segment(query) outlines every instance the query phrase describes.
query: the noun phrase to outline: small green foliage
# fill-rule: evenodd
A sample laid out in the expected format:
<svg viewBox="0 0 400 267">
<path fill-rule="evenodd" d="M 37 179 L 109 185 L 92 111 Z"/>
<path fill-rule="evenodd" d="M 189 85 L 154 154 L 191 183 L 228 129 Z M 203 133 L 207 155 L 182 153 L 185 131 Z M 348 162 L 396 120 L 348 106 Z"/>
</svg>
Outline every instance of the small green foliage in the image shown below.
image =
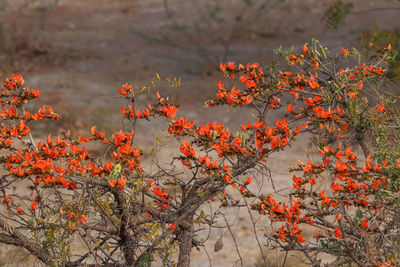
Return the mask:
<svg viewBox="0 0 400 267">
<path fill-rule="evenodd" d="M 122 168 L 121 164 L 116 164 L 110 173 L 108 179 L 110 180 L 114 180 L 118 178 L 121 173 Z"/>
<path fill-rule="evenodd" d="M 324 47 L 318 40 L 314 39 L 313 38 L 309 45 L 310 52 L 314 55 L 316 59 L 322 58 L 326 60 L 327 59 L 329 54 L 329 50 L 328 47 Z"/>
<path fill-rule="evenodd" d="M 277 50 L 276 48 L 275 52 L 274 50 L 275 54 L 285 57 L 286 57 L 291 54 L 295 52 L 295 47 L 293 46 L 289 48 L 285 49 L 284 50 L 283 46 L 279 46 Z"/>
<path fill-rule="evenodd" d="M 343 26 L 345 18 L 347 17 L 353 7 L 353 3 L 347 3 L 342 1 L 338 1 L 331 6 L 330 6 L 324 15 L 323 18 L 325 22 L 325 28 L 328 29 L 337 29 L 342 26 Z"/>
<path fill-rule="evenodd" d="M 330 238 L 328 239 L 321 239 L 320 242 L 321 243 L 321 247 L 329 251 L 331 254 L 339 256 L 342 255 L 343 251 L 344 251 L 345 247 L 342 241 L 339 240 L 334 238 Z"/>
<path fill-rule="evenodd" d="M 135 265 L 135 267 L 150 267 L 152 262 L 154 261 L 154 257 L 152 253 L 148 252 L 145 252 L 140 256 Z"/>
<path fill-rule="evenodd" d="M 376 25 L 371 31 L 367 32 L 363 32 L 359 34 L 358 41 L 361 51 L 367 56 L 371 57 L 375 57 L 375 53 L 377 49 L 385 48 L 390 44 L 391 48 L 393 52 L 390 56 L 391 61 L 389 66 L 388 77 L 389 78 L 397 82 L 400 78 L 400 58 L 398 55 L 400 48 L 400 40 L 399 42 L 400 34 L 400 28 L 395 29 L 394 31 L 384 31 L 380 30 Z"/>
</svg>

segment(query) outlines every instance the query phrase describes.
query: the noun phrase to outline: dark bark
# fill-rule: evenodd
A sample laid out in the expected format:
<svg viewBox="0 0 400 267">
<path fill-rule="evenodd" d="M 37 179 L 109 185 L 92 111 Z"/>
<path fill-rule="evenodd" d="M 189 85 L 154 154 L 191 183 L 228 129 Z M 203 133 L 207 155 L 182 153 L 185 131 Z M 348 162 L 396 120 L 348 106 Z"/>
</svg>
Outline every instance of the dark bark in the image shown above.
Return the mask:
<svg viewBox="0 0 400 267">
<path fill-rule="evenodd" d="M 364 138 L 362 138 L 358 140 L 363 152 L 364 156 L 367 157 L 372 154 L 371 150 L 367 144 Z"/>
<path fill-rule="evenodd" d="M 33 242 L 32 242 L 28 239 L 21 233 L 17 231 L 15 231 L 9 235 L 4 234 L 0 234 L 0 243 L 2 243 L 15 246 L 24 248 L 27 250 L 35 256 L 41 261 L 45 264 L 48 265 L 52 263 L 53 259 L 42 250 L 41 250 L 39 245 Z"/>
<path fill-rule="evenodd" d="M 189 227 L 182 227 L 181 225 L 179 234 L 177 236 L 179 243 L 179 250 L 178 267 L 189 267 L 190 265 L 190 255 L 192 247 L 194 231 L 193 230 L 193 226 Z"/>
<path fill-rule="evenodd" d="M 131 267 L 135 263 L 134 248 L 134 244 L 128 229 L 129 229 L 129 224 L 130 220 L 129 213 L 130 211 L 126 204 L 125 200 L 121 192 L 113 191 L 113 194 L 118 205 L 118 212 L 120 216 L 120 223 L 119 234 L 121 249 L 124 255 L 126 265 Z"/>
</svg>

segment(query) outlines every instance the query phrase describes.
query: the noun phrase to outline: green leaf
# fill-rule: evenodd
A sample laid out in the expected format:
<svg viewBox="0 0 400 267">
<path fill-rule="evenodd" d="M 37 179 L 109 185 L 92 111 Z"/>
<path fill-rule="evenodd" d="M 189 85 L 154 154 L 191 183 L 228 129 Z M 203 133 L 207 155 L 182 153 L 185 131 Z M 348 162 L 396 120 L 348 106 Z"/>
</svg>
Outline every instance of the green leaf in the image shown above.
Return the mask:
<svg viewBox="0 0 400 267">
<path fill-rule="evenodd" d="M 110 173 L 108 179 L 110 180 L 114 180 L 118 178 L 118 177 L 121 173 L 122 168 L 121 164 L 117 164 L 117 166 L 116 164 Z"/>
<path fill-rule="evenodd" d="M 330 6 L 323 16 L 323 18 L 325 21 L 325 28 L 328 29 L 337 29 L 343 25 L 345 19 L 349 14 L 354 5 L 352 3 L 348 3 L 341 1 L 337 1 L 337 2 Z"/>
<path fill-rule="evenodd" d="M 154 258 L 153 254 L 149 252 L 146 252 L 142 254 L 136 262 L 135 265 L 135 267 L 150 267 L 152 262 L 153 260 L 154 262 Z"/>
</svg>

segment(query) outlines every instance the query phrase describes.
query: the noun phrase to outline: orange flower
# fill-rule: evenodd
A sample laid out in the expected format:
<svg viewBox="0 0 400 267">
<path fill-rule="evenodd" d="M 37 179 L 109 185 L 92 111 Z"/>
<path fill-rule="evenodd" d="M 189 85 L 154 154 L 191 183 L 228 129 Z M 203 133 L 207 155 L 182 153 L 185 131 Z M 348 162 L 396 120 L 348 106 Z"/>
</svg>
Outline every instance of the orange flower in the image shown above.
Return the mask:
<svg viewBox="0 0 400 267">
<path fill-rule="evenodd" d="M 298 59 L 298 56 L 296 55 L 292 55 L 288 56 L 289 61 L 290 59 L 290 64 L 291 66 L 295 64 Z"/>
<path fill-rule="evenodd" d="M 46 167 L 45 162 L 44 160 L 39 160 L 39 162 L 38 160 L 34 166 L 34 168 L 43 171 L 41 172 L 45 172 Z"/>
<path fill-rule="evenodd" d="M 81 224 L 82 222 L 87 223 L 87 218 L 83 215 L 78 215 L 78 219 L 79 217 Z"/>
<path fill-rule="evenodd" d="M 127 83 L 123 85 L 123 88 L 127 91 L 129 92 L 130 90 L 131 92 L 132 86 Z"/>
<path fill-rule="evenodd" d="M 315 70 L 316 69 L 320 66 L 319 65 L 318 61 L 316 61 L 313 57 L 312 62 L 311 69 Z"/>
<path fill-rule="evenodd" d="M 127 137 L 122 131 L 122 129 L 120 132 L 116 133 L 113 135 L 113 139 L 115 139 L 115 145 L 120 146 L 126 139 L 127 141 Z"/>
<path fill-rule="evenodd" d="M 289 104 L 287 110 L 290 114 L 292 112 L 294 108 L 294 104 L 292 103 L 293 104 Z"/>
<path fill-rule="evenodd" d="M 119 94 L 122 95 L 127 95 L 126 89 L 125 91 L 121 86 L 119 89 Z"/>
<path fill-rule="evenodd" d="M 336 163 L 336 170 L 339 172 L 345 171 L 349 169 L 348 165 L 340 160 L 339 158 Z"/>
<path fill-rule="evenodd" d="M 342 233 L 341 232 L 337 227 L 336 225 L 335 227 L 334 234 L 336 238 L 341 239 L 342 237 Z"/>
<path fill-rule="evenodd" d="M 363 87 L 363 82 L 360 80 L 357 86 L 359 88 L 357 89 L 362 89 Z"/>
<path fill-rule="evenodd" d="M 313 102 L 312 98 L 306 98 L 305 103 L 307 106 L 313 106 Z"/>
<path fill-rule="evenodd" d="M 277 206 L 273 206 L 275 207 L 271 209 L 271 215 L 272 213 L 272 212 L 282 214 L 284 213 L 280 206 L 279 205 L 275 205 Z"/>
<path fill-rule="evenodd" d="M 104 133 L 100 133 L 96 131 L 97 126 L 93 126 L 91 129 L 91 134 L 100 138 L 100 139 L 104 139 L 105 138 L 105 134 Z"/>
<path fill-rule="evenodd" d="M 377 108 L 380 112 L 384 112 L 385 110 L 384 104 L 383 106 L 381 103 L 378 103 Z"/>
<path fill-rule="evenodd" d="M 247 177 L 245 183 L 246 185 L 251 183 L 253 179 L 251 177 Z"/>
<path fill-rule="evenodd" d="M 358 94 L 358 92 L 348 92 L 347 95 L 353 99 L 351 100 L 355 100 L 355 99 Z"/>
<path fill-rule="evenodd" d="M 228 62 L 227 68 L 230 70 L 235 70 L 235 63 L 233 62 Z"/>
<path fill-rule="evenodd" d="M 116 183 L 116 180 L 111 180 L 110 179 L 109 184 L 111 187 L 115 187 Z"/>
<path fill-rule="evenodd" d="M 3 204 L 7 202 L 7 200 L 10 200 L 14 198 L 11 196 L 7 196 L 6 194 L 5 198 L 2 199 L 1 203 Z"/>
<path fill-rule="evenodd" d="M 329 206 L 330 200 L 323 194 L 325 194 L 325 190 L 324 190 L 320 192 L 319 195 L 319 196 L 322 200 L 323 204 L 328 204 Z"/>
<path fill-rule="evenodd" d="M 224 177 L 224 180 L 225 182 L 230 184 L 231 182 L 232 184 L 232 180 L 230 176 L 226 174 Z"/>
<path fill-rule="evenodd" d="M 23 85 L 24 83 L 24 78 L 23 80 L 22 76 L 17 73 L 12 75 L 12 80 L 18 85 Z M 390 50 L 389 46 L 388 49 L 389 50 Z"/>
<path fill-rule="evenodd" d="M 24 212 L 20 206 L 18 206 L 17 210 L 17 214 L 23 214 Z"/>
<path fill-rule="evenodd" d="M 38 202 L 33 202 L 31 205 L 31 209 L 34 210 L 38 209 L 37 208 Z"/>
<path fill-rule="evenodd" d="M 165 107 L 161 110 L 163 111 L 165 116 L 169 118 L 173 118 L 175 117 L 178 110 L 175 106 L 167 104 L 167 107 Z"/>
<path fill-rule="evenodd" d="M 220 63 L 220 69 L 221 71 L 225 71 L 227 67 L 226 63 Z"/>
<path fill-rule="evenodd" d="M 234 137 L 233 143 L 236 148 L 242 152 L 244 152 L 243 148 L 241 146 L 242 141 L 240 137 L 236 137 L 235 139 Z"/>
<path fill-rule="evenodd" d="M 345 55 L 350 51 L 347 49 L 342 48 L 341 50 L 341 54 L 344 55 Z"/>
<path fill-rule="evenodd" d="M 352 147 L 348 147 L 345 152 L 345 157 L 350 160 L 354 160 L 356 159 L 356 155 L 354 155 L 354 153 L 352 151 Z"/>
<path fill-rule="evenodd" d="M 297 240 L 299 243 L 303 243 L 306 241 L 302 238 L 304 237 L 300 234 L 298 234 L 297 236 Z"/>
<path fill-rule="evenodd" d="M 310 77 L 309 81 L 309 85 L 311 89 L 315 89 L 319 88 L 319 84 L 318 83 L 315 79 L 314 77 Z"/>
<path fill-rule="evenodd" d="M 194 157 L 195 155 L 195 149 L 189 145 L 187 140 L 185 140 L 184 143 L 185 144 L 181 144 L 180 149 L 181 152 L 185 154 L 185 156 L 190 157 Z"/>
<path fill-rule="evenodd" d="M 307 42 L 303 47 L 303 49 L 304 53 L 309 54 L 310 53 Z"/>
<path fill-rule="evenodd" d="M 361 225 L 362 225 L 363 228 L 366 229 L 368 228 L 368 224 L 367 219 L 364 219 Z"/>
<path fill-rule="evenodd" d="M 332 182 L 331 185 L 332 190 L 337 191 L 343 190 L 342 189 L 342 187 L 338 184 L 340 183 L 334 184 L 336 183 Z"/>
</svg>

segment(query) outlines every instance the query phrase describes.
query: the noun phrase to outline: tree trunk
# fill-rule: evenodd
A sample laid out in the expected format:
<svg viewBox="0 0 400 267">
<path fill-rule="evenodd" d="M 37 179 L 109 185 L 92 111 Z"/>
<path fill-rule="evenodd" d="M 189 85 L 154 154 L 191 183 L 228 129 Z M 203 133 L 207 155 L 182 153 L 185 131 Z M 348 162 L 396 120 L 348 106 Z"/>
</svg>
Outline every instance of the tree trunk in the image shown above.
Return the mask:
<svg viewBox="0 0 400 267">
<path fill-rule="evenodd" d="M 179 250 L 178 267 L 189 267 L 190 265 L 190 255 L 192 247 L 193 235 L 194 235 L 193 226 L 187 227 L 180 226 L 180 231 L 177 237 L 178 237 L 179 245 Z"/>
</svg>

